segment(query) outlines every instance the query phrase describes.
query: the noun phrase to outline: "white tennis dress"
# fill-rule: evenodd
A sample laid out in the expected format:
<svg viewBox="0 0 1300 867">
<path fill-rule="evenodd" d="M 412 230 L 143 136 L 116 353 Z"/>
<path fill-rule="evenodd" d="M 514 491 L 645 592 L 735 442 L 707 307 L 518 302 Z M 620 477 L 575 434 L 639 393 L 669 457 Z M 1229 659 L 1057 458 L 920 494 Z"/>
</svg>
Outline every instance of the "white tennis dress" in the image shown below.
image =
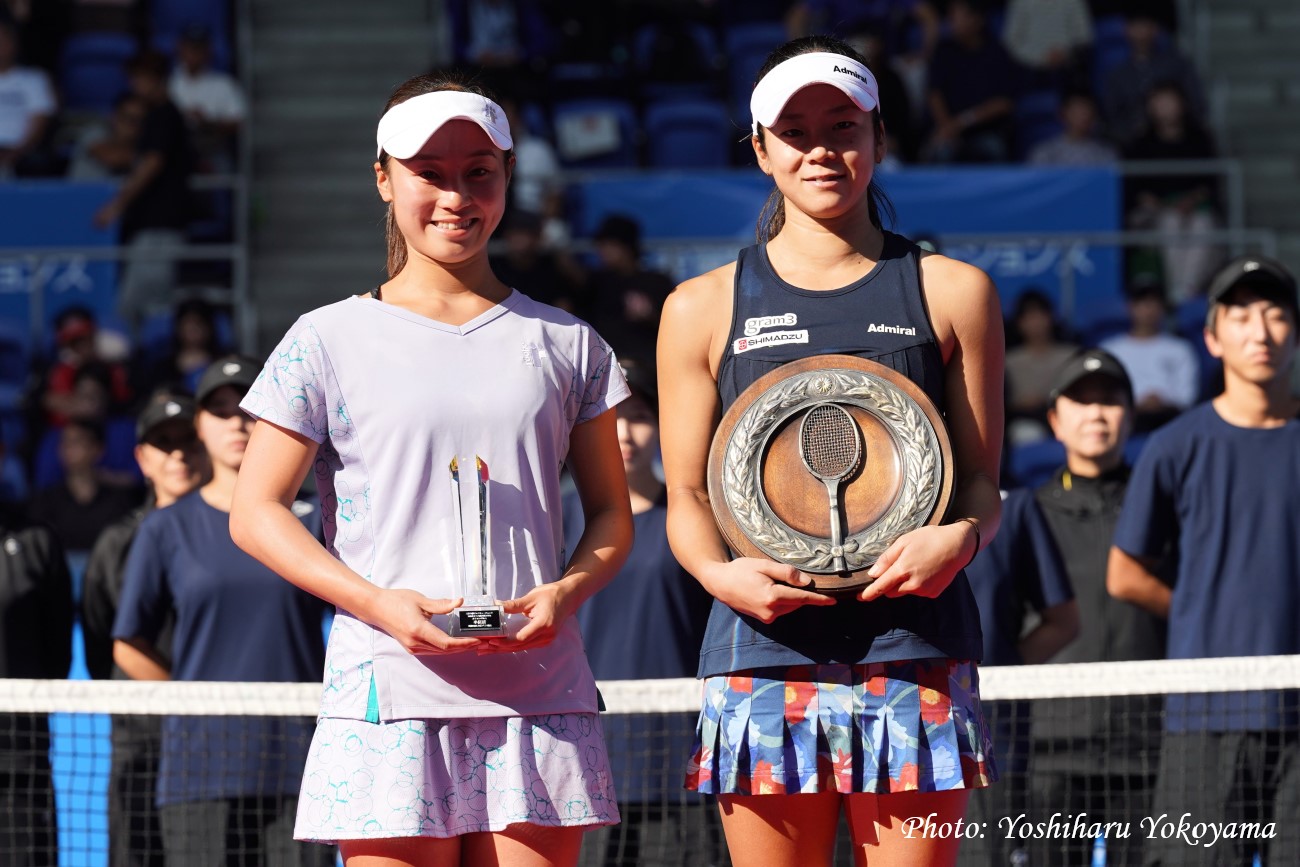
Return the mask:
<svg viewBox="0 0 1300 867">
<path fill-rule="evenodd" d="M 315 465 L 328 549 L 359 574 L 383 588 L 412 588 L 432 598 L 454 598 L 465 593 L 458 565 L 460 538 L 449 473 L 452 456 L 480 456 L 489 466 L 491 590 L 498 599 L 516 598 L 561 574 L 566 559 L 561 526 L 560 474 L 573 426 L 594 419 L 629 394 L 612 351 L 588 324 L 515 291 L 501 303 L 460 327 L 442 323 L 371 298 L 352 297 L 305 314 L 288 331 L 241 405 L 251 414 L 320 443 Z M 514 654 L 413 656 L 386 634 L 340 609 L 330 632 L 319 726 L 306 766 L 295 837 L 322 840 L 402 836 L 447 836 L 523 822 L 548 825 L 608 824 L 618 820 L 598 718 L 595 687 L 576 622 L 570 619 L 548 646 Z"/>
</svg>

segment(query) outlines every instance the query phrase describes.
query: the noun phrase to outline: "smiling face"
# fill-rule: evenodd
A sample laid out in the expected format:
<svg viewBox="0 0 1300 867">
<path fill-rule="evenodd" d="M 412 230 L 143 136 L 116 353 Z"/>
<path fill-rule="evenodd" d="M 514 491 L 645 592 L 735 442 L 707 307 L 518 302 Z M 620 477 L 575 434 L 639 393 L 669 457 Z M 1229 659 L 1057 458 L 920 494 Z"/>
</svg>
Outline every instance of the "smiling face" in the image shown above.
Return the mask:
<svg viewBox="0 0 1300 867">
<path fill-rule="evenodd" d="M 884 157 L 884 143 L 871 114 L 857 107 L 847 95 L 832 85 L 815 84 L 798 91 L 786 104 L 776 122 L 751 139 L 760 168 L 771 176 L 790 207 L 819 222 L 834 221 L 848 214 L 864 214 L 863 200 L 867 196 L 875 165 Z M 787 220 L 794 215 L 787 209 Z"/>
<path fill-rule="evenodd" d="M 207 457 L 199 440 L 193 423 L 183 418 L 157 425 L 147 433 L 143 441 L 137 446 L 135 455 L 143 475 L 153 486 L 157 503 L 162 508 L 193 490 L 201 481 L 206 467 Z"/>
<path fill-rule="evenodd" d="M 391 206 L 394 218 L 407 246 L 408 262 L 419 259 L 445 266 L 460 264 L 484 253 L 487 242 L 505 211 L 507 182 L 512 165 L 478 125 L 468 120 L 452 120 L 443 125 L 414 157 L 404 160 L 390 157 L 375 165 L 376 181 L 381 198 Z"/>
</svg>

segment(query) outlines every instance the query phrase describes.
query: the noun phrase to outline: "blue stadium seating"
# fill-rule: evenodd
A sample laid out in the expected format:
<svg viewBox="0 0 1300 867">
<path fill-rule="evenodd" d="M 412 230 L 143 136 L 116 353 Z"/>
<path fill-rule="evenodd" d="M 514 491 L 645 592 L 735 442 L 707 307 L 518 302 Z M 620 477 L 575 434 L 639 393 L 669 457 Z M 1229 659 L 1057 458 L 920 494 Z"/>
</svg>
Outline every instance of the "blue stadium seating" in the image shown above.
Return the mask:
<svg viewBox="0 0 1300 867">
<path fill-rule="evenodd" d="M 1058 135 L 1062 130 L 1062 125 L 1059 117 L 1060 95 L 1055 89 L 1031 91 L 1023 94 L 1016 101 L 1014 116 L 1015 139 L 1017 155 L 1022 159 L 1037 145 Z"/>
<path fill-rule="evenodd" d="M 24 329 L 10 323 L 0 323 L 0 412 L 17 410 L 21 402 L 30 366 L 29 362 L 30 358 L 28 335 Z"/>
<path fill-rule="evenodd" d="M 712 86 L 708 74 L 696 75 L 679 75 L 671 80 L 662 80 L 656 76 L 656 71 L 653 66 L 656 42 L 666 35 L 661 25 L 652 23 L 640 27 L 633 36 L 632 47 L 633 64 L 641 80 L 641 93 L 646 99 L 653 100 L 673 98 L 705 98 L 711 96 Z M 689 23 L 684 26 L 683 33 L 693 44 L 693 53 L 703 70 L 712 71 L 714 59 L 719 56 L 720 50 L 712 31 L 703 24 Z"/>
<path fill-rule="evenodd" d="M 656 168 L 716 168 L 728 166 L 732 140 L 742 135 L 728 118 L 725 105 L 721 101 L 707 99 L 685 100 L 675 99 L 652 103 L 646 107 L 644 126 L 648 163 Z"/>
<path fill-rule="evenodd" d="M 69 35 L 64 42 L 59 61 L 59 81 L 65 108 L 108 114 L 118 97 L 128 89 L 128 80 L 124 65 L 138 51 L 138 44 L 134 37 L 123 33 L 88 31 Z"/>
<path fill-rule="evenodd" d="M 787 37 L 784 25 L 776 22 L 755 22 L 728 26 L 723 33 L 723 49 L 728 60 L 728 99 L 735 119 L 748 127 L 750 121 L 749 110 L 749 99 L 758 70 L 770 52 L 785 42 Z"/>
<path fill-rule="evenodd" d="M 1019 485 L 1026 487 L 1036 487 L 1048 479 L 1055 470 L 1065 462 L 1065 451 L 1061 443 L 1054 439 L 1049 438 L 1015 446 L 1009 448 L 1008 467 L 1011 475 Z"/>
</svg>

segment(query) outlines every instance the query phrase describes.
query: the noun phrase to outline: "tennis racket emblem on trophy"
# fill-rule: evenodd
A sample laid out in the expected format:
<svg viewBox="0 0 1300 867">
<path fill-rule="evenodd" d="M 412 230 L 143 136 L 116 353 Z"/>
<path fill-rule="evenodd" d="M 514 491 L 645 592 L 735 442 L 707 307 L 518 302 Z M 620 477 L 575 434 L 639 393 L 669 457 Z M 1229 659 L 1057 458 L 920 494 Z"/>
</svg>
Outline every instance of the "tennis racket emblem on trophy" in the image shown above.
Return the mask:
<svg viewBox="0 0 1300 867">
<path fill-rule="evenodd" d="M 828 402 L 816 405 L 805 414 L 800 426 L 800 452 L 802 461 L 808 472 L 825 484 L 829 500 L 830 538 L 833 567 L 837 573 L 846 570 L 843 546 L 843 533 L 844 521 L 840 511 L 839 486 L 858 466 L 862 458 L 862 437 L 850 414 L 840 405 Z"/>
<path fill-rule="evenodd" d="M 491 579 L 489 485 L 489 471 L 487 463 L 475 454 L 472 481 L 461 477 L 462 460 L 458 455 L 451 459 L 449 470 L 458 539 L 458 567 L 463 604 L 450 613 L 450 634 L 460 637 L 498 637 L 506 635 L 504 609 L 494 598 Z M 471 524 L 471 534 L 467 538 L 465 517 L 468 511 L 477 515 L 477 521 Z"/>
<path fill-rule="evenodd" d="M 815 579 L 810 589 L 826 593 L 857 591 L 872 580 L 866 573 L 893 541 L 911 530 L 943 520 L 953 489 L 951 444 L 940 412 L 922 389 L 906 377 L 874 361 L 846 355 L 820 355 L 784 364 L 749 385 L 724 413 L 711 444 L 707 479 L 711 505 L 721 533 L 736 555 L 764 558 L 791 565 Z"/>
</svg>

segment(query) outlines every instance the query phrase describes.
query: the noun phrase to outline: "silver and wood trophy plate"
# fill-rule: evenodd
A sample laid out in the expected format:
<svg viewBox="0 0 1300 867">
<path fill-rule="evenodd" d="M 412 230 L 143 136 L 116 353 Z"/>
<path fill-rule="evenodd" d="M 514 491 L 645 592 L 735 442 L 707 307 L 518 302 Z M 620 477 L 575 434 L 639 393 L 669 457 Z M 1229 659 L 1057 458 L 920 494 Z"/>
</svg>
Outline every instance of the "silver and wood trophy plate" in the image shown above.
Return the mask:
<svg viewBox="0 0 1300 867">
<path fill-rule="evenodd" d="M 476 454 L 472 466 L 466 458 L 455 456 L 448 465 L 458 537 L 456 546 L 463 603 L 449 614 L 449 634 L 460 637 L 500 637 L 506 635 L 504 610 L 492 595 L 490 544 L 489 470 L 486 462 Z M 467 514 L 474 514 L 478 520 L 469 523 L 464 519 Z"/>
<path fill-rule="evenodd" d="M 814 576 L 813 590 L 829 593 L 855 591 L 871 582 L 865 573 L 898 537 L 917 528 L 942 521 L 952 497 L 953 471 L 951 443 L 941 415 L 928 396 L 912 380 L 877 362 L 846 355 L 820 355 L 785 364 L 751 384 L 725 413 L 711 443 L 708 471 L 709 496 L 719 528 L 733 551 L 740 555 L 773 559 Z"/>
</svg>

